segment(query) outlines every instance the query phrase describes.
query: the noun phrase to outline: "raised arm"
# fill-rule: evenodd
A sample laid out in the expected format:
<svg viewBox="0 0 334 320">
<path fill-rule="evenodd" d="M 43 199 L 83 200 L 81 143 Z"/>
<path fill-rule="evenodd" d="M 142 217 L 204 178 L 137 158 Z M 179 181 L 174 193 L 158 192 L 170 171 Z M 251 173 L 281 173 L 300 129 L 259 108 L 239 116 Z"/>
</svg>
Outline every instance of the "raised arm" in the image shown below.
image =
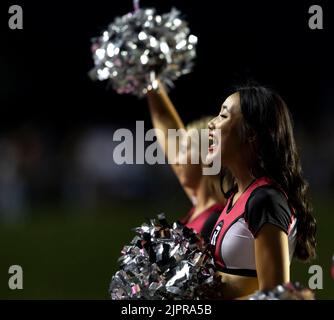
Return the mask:
<svg viewBox="0 0 334 320">
<path fill-rule="evenodd" d="M 152 90 L 147 93 L 147 95 L 150 113 L 153 125 L 155 129 L 159 129 L 157 132 L 157 138 L 160 145 L 168 161 L 171 165 L 174 172 L 179 180 L 180 182 L 180 174 L 177 169 L 177 165 L 172 163 L 176 159 L 170 159 L 167 151 L 169 147 L 172 148 L 178 152 L 178 146 L 174 144 L 177 140 L 168 138 L 168 129 L 183 129 L 185 128 L 184 124 L 179 115 L 175 107 L 169 97 L 166 91 L 160 82 L 157 90 Z M 183 187 L 191 201 L 194 196 L 189 188 Z"/>
</svg>

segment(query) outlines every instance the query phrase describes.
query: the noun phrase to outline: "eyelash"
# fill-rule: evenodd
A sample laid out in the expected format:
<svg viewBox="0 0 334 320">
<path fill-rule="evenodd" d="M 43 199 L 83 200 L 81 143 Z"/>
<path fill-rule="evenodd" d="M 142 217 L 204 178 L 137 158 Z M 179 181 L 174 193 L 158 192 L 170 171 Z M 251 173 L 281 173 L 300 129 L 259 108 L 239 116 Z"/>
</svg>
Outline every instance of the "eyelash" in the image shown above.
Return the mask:
<svg viewBox="0 0 334 320">
<path fill-rule="evenodd" d="M 227 116 L 222 114 L 220 114 L 220 117 L 225 118 L 227 118 Z"/>
</svg>

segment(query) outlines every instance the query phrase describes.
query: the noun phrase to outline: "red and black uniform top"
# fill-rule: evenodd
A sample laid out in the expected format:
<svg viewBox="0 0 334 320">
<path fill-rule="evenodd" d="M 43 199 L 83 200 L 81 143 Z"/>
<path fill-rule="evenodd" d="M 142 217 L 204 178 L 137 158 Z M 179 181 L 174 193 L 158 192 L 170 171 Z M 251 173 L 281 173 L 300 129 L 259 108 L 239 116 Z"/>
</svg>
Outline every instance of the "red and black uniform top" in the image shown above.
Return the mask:
<svg viewBox="0 0 334 320">
<path fill-rule="evenodd" d="M 216 203 L 205 210 L 192 220 L 190 220 L 194 212 L 195 208 L 194 206 L 184 218 L 179 221 L 187 227 L 194 229 L 198 234 L 199 232 L 208 243 L 210 236 L 218 218 L 223 210 L 224 206 L 218 203 Z"/>
<path fill-rule="evenodd" d="M 257 276 L 256 270 L 254 241 L 258 233 L 264 225 L 268 223 L 274 225 L 284 231 L 288 237 L 289 252 L 290 262 L 293 256 L 295 248 L 297 236 L 297 226 L 294 211 L 289 205 L 287 196 L 280 187 L 268 178 L 262 177 L 253 181 L 237 200 L 233 205 L 233 194 L 229 199 L 223 211 L 217 221 L 210 238 L 210 243 L 214 252 L 215 262 L 218 270 L 227 273 L 246 276 Z"/>
</svg>

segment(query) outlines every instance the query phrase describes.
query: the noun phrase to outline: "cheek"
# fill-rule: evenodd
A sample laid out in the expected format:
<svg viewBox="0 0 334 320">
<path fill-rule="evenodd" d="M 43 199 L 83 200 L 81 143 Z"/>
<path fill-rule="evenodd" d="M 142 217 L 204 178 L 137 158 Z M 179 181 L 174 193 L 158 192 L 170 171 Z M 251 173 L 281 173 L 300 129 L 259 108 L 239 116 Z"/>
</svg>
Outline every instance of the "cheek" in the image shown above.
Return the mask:
<svg viewBox="0 0 334 320">
<path fill-rule="evenodd" d="M 223 149 L 224 147 L 224 152 L 232 156 L 233 158 L 236 154 L 240 154 L 242 147 L 241 149 L 241 144 L 239 135 L 237 131 L 234 130 L 229 132 L 228 133 L 224 138 L 223 136 L 224 141 L 222 144 Z"/>
<path fill-rule="evenodd" d="M 221 131 L 221 135 L 220 138 L 221 140 L 219 146 L 220 144 L 220 147 L 225 149 L 227 146 L 228 148 L 231 143 L 231 136 L 230 132 L 227 128 L 223 128 Z"/>
<path fill-rule="evenodd" d="M 221 137 L 221 142 L 219 145 L 220 149 L 218 152 L 222 153 L 221 154 L 222 161 L 225 161 L 234 158 L 236 154 L 240 152 L 240 146 L 239 139 L 235 132 L 232 131 L 234 130 L 225 130 Z"/>
</svg>

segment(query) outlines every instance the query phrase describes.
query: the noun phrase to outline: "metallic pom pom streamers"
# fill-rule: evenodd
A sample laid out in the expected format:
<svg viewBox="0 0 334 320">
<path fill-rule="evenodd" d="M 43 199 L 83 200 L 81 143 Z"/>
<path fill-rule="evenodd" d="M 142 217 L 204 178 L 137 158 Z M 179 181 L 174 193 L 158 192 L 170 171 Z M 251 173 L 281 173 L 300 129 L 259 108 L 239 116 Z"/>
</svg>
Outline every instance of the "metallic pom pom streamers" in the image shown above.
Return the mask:
<svg viewBox="0 0 334 320">
<path fill-rule="evenodd" d="M 197 42 L 197 37 L 191 34 L 187 24 L 180 16 L 180 12 L 174 8 L 168 13 L 161 15 L 157 15 L 154 9 L 140 9 L 138 2 L 134 2 L 134 12 L 118 17 L 109 25 L 107 30 L 103 32 L 101 36 L 93 40 L 92 50 L 95 66 L 90 72 L 91 78 L 95 80 L 108 80 L 116 91 L 121 94 L 133 94 L 139 97 L 144 96 L 157 78 L 168 87 L 172 87 L 174 81 L 182 75 L 191 72 L 193 65 L 193 61 L 196 55 L 195 49 Z"/>
<path fill-rule="evenodd" d="M 149 224 L 145 223 L 142 226 L 135 229 L 137 234 L 132 240 L 130 245 L 124 247 L 122 251 L 122 255 L 119 259 L 120 265 L 120 269 L 112 278 L 109 291 L 113 300 L 123 300 L 138 299 L 159 300 L 200 299 L 196 292 L 199 286 L 204 284 L 209 286 L 213 281 L 214 271 L 214 265 L 212 256 L 205 247 L 203 239 L 196 233 L 176 222 L 171 227 L 167 222 L 165 217 L 162 213 L 157 219 L 151 219 Z"/>
</svg>

